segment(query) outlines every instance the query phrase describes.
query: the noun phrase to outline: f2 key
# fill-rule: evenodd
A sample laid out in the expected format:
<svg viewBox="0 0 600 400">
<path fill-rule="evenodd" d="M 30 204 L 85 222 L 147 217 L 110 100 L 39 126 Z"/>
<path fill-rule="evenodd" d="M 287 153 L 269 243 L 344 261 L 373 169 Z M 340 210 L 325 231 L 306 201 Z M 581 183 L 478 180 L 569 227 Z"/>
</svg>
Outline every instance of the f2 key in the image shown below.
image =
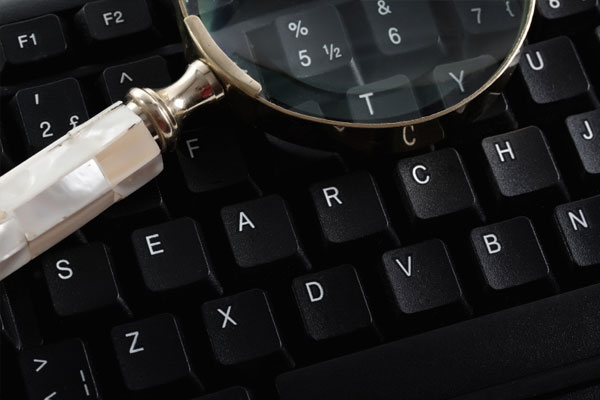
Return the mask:
<svg viewBox="0 0 600 400">
<path fill-rule="evenodd" d="M 13 99 L 12 105 L 24 132 L 27 149 L 30 154 L 37 152 L 87 120 L 88 113 L 78 81 L 73 78 L 68 78 L 63 80 L 35 87 L 19 90 Z"/>
<path fill-rule="evenodd" d="M 85 34 L 93 41 L 101 41 L 113 39 L 144 31 L 150 28 L 152 24 L 152 20 L 145 0 L 131 0 L 127 1 L 113 0 L 99 0 L 87 4 L 76 14 L 76 21 L 83 26 Z"/>
<path fill-rule="evenodd" d="M 100 398 L 92 372 L 85 347 L 82 341 L 76 338 L 62 342 L 29 349 L 19 353 L 19 363 L 23 379 L 30 399 L 48 400 L 52 399 L 77 400 L 91 400 Z"/>
</svg>

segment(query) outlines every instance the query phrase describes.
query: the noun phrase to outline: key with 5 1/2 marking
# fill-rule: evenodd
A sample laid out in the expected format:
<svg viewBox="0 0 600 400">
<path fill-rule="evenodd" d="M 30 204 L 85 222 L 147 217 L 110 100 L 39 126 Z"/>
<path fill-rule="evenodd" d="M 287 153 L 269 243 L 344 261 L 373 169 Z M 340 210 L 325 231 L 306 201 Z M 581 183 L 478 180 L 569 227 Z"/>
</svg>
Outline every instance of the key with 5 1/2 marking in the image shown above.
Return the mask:
<svg viewBox="0 0 600 400">
<path fill-rule="evenodd" d="M 275 22 L 277 32 L 281 40 L 288 68 L 292 76 L 301 79 L 310 78 L 340 69 L 352 62 L 352 55 L 346 34 L 337 10 L 331 4 L 306 11 L 280 17 Z"/>
<path fill-rule="evenodd" d="M 89 118 L 80 87 L 78 81 L 73 78 L 68 78 L 63 80 L 35 87 L 20 90 L 13 99 L 12 105 L 23 130 L 28 153 L 32 154 L 58 139 L 72 129 L 83 123 Z"/>
</svg>

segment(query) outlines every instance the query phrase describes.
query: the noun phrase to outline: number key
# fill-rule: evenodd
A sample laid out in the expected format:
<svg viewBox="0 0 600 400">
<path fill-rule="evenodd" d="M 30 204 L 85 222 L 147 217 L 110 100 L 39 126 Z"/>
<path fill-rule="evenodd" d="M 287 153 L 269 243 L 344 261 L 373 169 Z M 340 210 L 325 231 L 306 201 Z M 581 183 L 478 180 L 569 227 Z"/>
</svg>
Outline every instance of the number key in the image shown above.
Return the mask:
<svg viewBox="0 0 600 400">
<path fill-rule="evenodd" d="M 304 79 L 324 74 L 346 66 L 352 61 L 352 55 L 346 34 L 337 10 L 333 6 L 328 5 L 308 11 L 279 17 L 275 23 L 278 34 L 281 39 L 289 70 L 292 76 L 299 79 Z"/>
<path fill-rule="evenodd" d="M 537 9 L 539 13 L 543 17 L 550 20 L 554 20 L 569 17 L 588 12 L 594 13 L 595 9 L 597 14 L 598 1 L 590 0 L 541 0 L 537 2 Z"/>
<path fill-rule="evenodd" d="M 78 81 L 72 78 L 62 80 L 44 85 L 20 90 L 13 99 L 13 108 L 18 117 L 25 135 L 25 139 L 29 153 L 34 153 L 48 145 L 88 119 L 87 111 Z"/>
<path fill-rule="evenodd" d="M 510 31 L 518 27 L 521 23 L 523 4 L 521 0 L 478 0 L 472 1 L 456 0 L 454 4 L 460 20 L 465 31 L 470 35 L 476 36 L 505 31 Z"/>
<path fill-rule="evenodd" d="M 362 4 L 366 14 L 368 23 L 375 37 L 375 41 L 381 52 L 387 55 L 403 54 L 436 46 L 439 38 L 439 33 L 429 4 L 425 2 L 398 0 L 363 0 Z"/>
</svg>

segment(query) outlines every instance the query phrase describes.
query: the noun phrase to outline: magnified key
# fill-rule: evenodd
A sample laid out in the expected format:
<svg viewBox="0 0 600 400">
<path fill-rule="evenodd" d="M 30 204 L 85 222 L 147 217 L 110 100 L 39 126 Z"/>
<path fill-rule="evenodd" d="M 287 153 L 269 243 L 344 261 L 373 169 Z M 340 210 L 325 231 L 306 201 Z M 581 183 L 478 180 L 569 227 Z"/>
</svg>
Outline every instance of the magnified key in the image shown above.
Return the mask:
<svg viewBox="0 0 600 400">
<path fill-rule="evenodd" d="M 352 55 L 349 43 L 339 15 L 335 8 L 331 5 L 315 8 L 310 11 L 281 16 L 276 21 L 277 32 L 281 40 L 289 70 L 292 76 L 302 79 L 312 77 L 333 71 L 349 64 L 352 60 Z"/>
<path fill-rule="evenodd" d="M 374 36 L 375 42 L 380 51 L 387 55 L 404 54 L 429 48 L 438 44 L 440 38 L 438 29 L 429 2 L 422 2 L 399 0 L 362 0 L 362 4 L 367 18 L 367 22 Z"/>
</svg>

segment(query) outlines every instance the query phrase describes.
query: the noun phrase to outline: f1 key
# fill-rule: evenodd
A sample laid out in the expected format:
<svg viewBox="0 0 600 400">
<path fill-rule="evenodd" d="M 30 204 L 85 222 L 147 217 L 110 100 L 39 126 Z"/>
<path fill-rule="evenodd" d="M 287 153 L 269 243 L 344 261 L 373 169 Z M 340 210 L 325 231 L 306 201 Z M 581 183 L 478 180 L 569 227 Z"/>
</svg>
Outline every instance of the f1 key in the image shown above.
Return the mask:
<svg viewBox="0 0 600 400">
<path fill-rule="evenodd" d="M 67 49 L 67 45 L 60 19 L 55 15 L 44 16 L 25 21 L 14 23 L 0 27 L 0 43 L 4 49 L 5 56 L 8 64 L 19 65 L 39 61 L 65 53 Z"/>
<path fill-rule="evenodd" d="M 63 342 L 43 346 L 19 352 L 19 363 L 25 385 L 30 399 L 51 400 L 91 400 L 100 398 L 92 372 L 85 347 L 82 341 L 78 339 L 70 339 Z"/>
</svg>

